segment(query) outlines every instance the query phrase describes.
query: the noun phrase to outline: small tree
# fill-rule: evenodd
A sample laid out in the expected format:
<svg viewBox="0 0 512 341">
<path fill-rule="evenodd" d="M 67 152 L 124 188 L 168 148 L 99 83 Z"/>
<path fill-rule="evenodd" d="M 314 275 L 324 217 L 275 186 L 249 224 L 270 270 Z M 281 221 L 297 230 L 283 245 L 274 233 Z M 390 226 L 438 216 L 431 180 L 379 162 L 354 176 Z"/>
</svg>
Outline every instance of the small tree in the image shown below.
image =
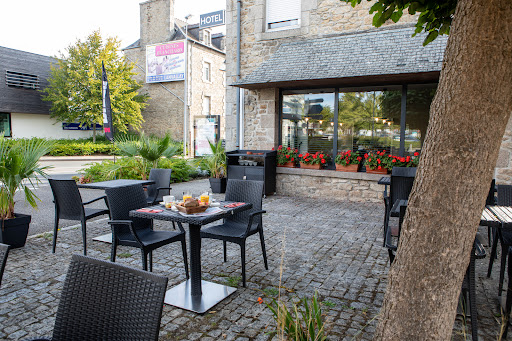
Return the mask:
<svg viewBox="0 0 512 341">
<path fill-rule="evenodd" d="M 67 58 L 64 53 L 51 68 L 49 86 L 43 90 L 45 94 L 42 99 L 53 103 L 50 110 L 51 117 L 64 122 L 79 122 L 81 126 L 93 127 L 93 138 L 95 142 L 96 132 L 96 123 L 102 124 L 103 120 L 102 111 L 102 61 L 104 62 L 109 82 L 113 123 L 118 132 L 126 132 L 128 125 L 136 130 L 140 130 L 143 119 L 140 111 L 145 107 L 148 96 L 138 94 L 137 90 L 141 88 L 140 84 L 133 79 L 133 63 L 129 62 L 118 54 L 120 43 L 116 38 L 109 38 L 104 42 L 99 31 L 95 31 L 83 41 L 78 40 L 74 45 L 70 45 L 66 50 L 68 54 Z"/>
</svg>

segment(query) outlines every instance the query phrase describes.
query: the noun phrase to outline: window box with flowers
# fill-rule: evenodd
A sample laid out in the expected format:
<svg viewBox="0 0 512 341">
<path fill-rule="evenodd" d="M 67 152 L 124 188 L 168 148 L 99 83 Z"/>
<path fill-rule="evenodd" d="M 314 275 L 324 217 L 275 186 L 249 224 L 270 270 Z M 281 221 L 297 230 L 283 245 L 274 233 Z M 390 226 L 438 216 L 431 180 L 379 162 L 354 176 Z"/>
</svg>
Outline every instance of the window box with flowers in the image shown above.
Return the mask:
<svg viewBox="0 0 512 341">
<path fill-rule="evenodd" d="M 376 152 L 372 152 L 364 154 L 365 159 L 364 164 L 367 173 L 382 174 L 387 174 L 390 169 L 392 168 L 391 163 L 391 157 L 385 154 L 385 150 L 380 152 L 378 151 Z"/>
<path fill-rule="evenodd" d="M 403 157 L 390 155 L 390 168 L 397 167 L 417 167 L 419 162 L 419 154 L 420 153 L 416 152 L 412 155 L 414 156 L 409 156 Z"/>
<path fill-rule="evenodd" d="M 337 154 L 334 161 L 336 165 L 336 171 L 357 172 L 359 167 L 359 163 L 361 162 L 362 158 L 358 152 L 353 152 L 350 150 Z"/>
<path fill-rule="evenodd" d="M 320 152 L 316 152 L 315 154 L 306 153 L 304 154 L 300 154 L 298 155 L 300 162 L 300 168 L 309 169 L 321 169 L 322 165 L 326 164 L 328 156 L 328 155 L 325 154 Z"/>
<path fill-rule="evenodd" d="M 292 149 L 289 147 L 284 148 L 281 144 L 277 150 L 277 165 L 280 167 L 285 167 L 294 168 L 296 163 L 298 151 L 297 149 Z"/>
</svg>

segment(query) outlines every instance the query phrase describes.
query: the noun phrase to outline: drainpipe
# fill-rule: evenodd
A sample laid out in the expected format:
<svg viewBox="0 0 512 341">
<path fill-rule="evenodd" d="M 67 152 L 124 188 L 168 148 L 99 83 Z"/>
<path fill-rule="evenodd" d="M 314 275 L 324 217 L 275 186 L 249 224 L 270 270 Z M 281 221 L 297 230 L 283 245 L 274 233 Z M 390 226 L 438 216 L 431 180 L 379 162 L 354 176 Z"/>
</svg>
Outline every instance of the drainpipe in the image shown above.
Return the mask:
<svg viewBox="0 0 512 341">
<path fill-rule="evenodd" d="M 241 0 L 237 0 L 237 56 L 236 73 L 236 77 L 237 83 L 240 79 L 240 73 L 241 75 L 240 69 L 241 65 L 240 61 L 241 39 Z M 241 121 L 241 106 L 240 102 L 241 98 L 240 94 L 241 90 L 240 88 L 237 88 L 236 105 L 236 137 L 237 135 L 236 144 L 236 149 L 240 149 L 242 140 L 240 135 L 242 122 Z"/>
</svg>

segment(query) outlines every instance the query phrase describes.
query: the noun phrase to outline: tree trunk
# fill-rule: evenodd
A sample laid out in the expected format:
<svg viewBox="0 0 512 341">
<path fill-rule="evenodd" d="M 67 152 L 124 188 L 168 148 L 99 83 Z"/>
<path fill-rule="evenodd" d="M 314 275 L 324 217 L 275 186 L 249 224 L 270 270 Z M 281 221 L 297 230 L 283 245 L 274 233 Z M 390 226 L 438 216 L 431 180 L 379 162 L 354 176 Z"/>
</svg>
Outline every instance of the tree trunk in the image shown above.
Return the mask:
<svg viewBox="0 0 512 341">
<path fill-rule="evenodd" d="M 512 8 L 510 0 L 459 0 L 446 51 L 438 89 L 432 104 L 429 125 L 416 178 L 409 201 L 396 259 L 389 272 L 388 285 L 378 326 L 374 336 L 374 340 L 450 340 L 454 323 L 459 294 L 482 211 L 491 182 L 501 142 L 512 108 Z"/>
</svg>

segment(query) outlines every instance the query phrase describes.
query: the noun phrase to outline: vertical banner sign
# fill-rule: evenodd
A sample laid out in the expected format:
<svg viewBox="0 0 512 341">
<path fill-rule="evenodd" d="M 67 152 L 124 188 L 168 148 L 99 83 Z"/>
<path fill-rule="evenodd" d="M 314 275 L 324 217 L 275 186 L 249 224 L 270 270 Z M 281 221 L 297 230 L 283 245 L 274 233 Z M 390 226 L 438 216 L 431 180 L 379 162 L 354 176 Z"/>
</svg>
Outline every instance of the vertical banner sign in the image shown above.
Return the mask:
<svg viewBox="0 0 512 341">
<path fill-rule="evenodd" d="M 181 81 L 185 79 L 185 43 L 182 41 L 176 41 L 176 42 L 146 46 L 146 83 L 168 82 L 175 81 Z"/>
<path fill-rule="evenodd" d="M 102 80 L 102 88 L 103 110 L 103 124 L 105 136 L 108 140 L 113 141 L 113 130 L 112 117 L 111 106 L 108 81 L 105 68 L 102 60 L 102 73 L 103 71 Z"/>
</svg>

